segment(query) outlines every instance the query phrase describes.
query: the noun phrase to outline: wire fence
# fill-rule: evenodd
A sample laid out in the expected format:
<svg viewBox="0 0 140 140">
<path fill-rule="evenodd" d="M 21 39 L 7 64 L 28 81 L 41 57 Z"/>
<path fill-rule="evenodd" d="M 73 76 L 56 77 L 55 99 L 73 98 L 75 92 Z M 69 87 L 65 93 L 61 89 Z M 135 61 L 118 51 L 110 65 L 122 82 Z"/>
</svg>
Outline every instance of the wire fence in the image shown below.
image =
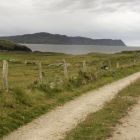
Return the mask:
<svg viewBox="0 0 140 140">
<path fill-rule="evenodd" d="M 91 81 L 92 80 L 99 77 L 98 76 L 105 72 L 111 71 L 115 71 L 115 70 L 124 68 L 128 67 L 132 67 L 136 65 L 140 65 L 140 64 L 137 58 L 130 58 L 132 59 L 121 60 L 121 61 L 113 59 L 111 60 L 105 59 L 107 60 L 95 61 L 88 61 L 84 60 L 80 62 L 75 61 L 71 63 L 66 61 L 67 60 L 62 60 L 58 63 L 59 62 L 49 64 L 39 61 L 35 61 L 29 60 L 21 61 L 9 60 L 10 61 L 5 60 L 4 59 L 0 66 L 2 71 L 1 79 L 1 83 L 2 87 L 1 88 L 8 91 L 10 87 L 11 88 L 17 86 L 26 87 L 34 83 L 42 84 L 44 83 L 48 83 L 51 87 L 53 83 L 57 83 L 55 82 L 62 83 L 62 84 L 72 79 L 73 80 L 77 80 L 78 75 L 83 75 L 88 77 Z"/>
</svg>

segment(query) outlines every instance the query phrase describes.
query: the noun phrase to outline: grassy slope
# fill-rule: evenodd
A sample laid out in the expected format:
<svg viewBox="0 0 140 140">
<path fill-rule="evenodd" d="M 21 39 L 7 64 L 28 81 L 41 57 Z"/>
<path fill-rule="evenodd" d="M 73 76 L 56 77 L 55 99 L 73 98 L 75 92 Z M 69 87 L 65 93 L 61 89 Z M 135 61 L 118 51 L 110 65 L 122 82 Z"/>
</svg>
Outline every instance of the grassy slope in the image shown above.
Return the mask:
<svg viewBox="0 0 140 140">
<path fill-rule="evenodd" d="M 25 46 L 17 44 L 13 42 L 6 40 L 0 40 L 0 50 L 14 51 L 29 51 L 30 53 L 31 50 Z"/>
<path fill-rule="evenodd" d="M 121 64 L 130 64 L 134 57 L 138 59 L 137 53 L 109 55 L 97 54 L 93 54 L 77 56 L 58 54 L 52 55 L 36 53 L 37 54 L 28 54 L 22 53 L 18 54 L 14 53 L 0 53 L 0 58 L 1 60 L 5 59 L 9 60 L 14 59 L 17 61 L 13 63 L 9 63 L 9 81 L 11 89 L 9 93 L 5 93 L 5 92 L 1 90 L 0 101 L 0 137 L 29 122 L 33 119 L 48 111 L 56 106 L 61 105 L 70 100 L 71 100 L 89 90 L 97 88 L 103 85 L 111 82 L 126 76 L 140 70 L 139 62 L 137 66 L 124 68 L 106 72 L 99 76 L 96 80 L 88 82 L 86 85 L 71 83 L 72 86 L 65 84 L 60 85 L 58 88 L 52 90 L 48 87 L 47 83 L 49 83 L 60 78 L 64 79 L 63 78 L 63 68 L 59 67 L 48 67 L 48 64 L 57 63 L 61 62 L 61 60 L 65 58 L 67 62 L 71 64 L 69 68 L 69 74 L 72 76 L 76 76 L 82 61 L 87 59 L 88 63 L 88 68 L 94 72 L 95 70 L 101 62 L 107 63 L 109 59 L 112 63 L 112 68 L 115 68 L 116 64 L 114 63 L 119 60 Z M 35 64 L 31 64 L 25 65 L 23 64 L 24 60 L 34 61 L 38 61 L 38 60 L 42 61 L 44 72 L 44 84 L 36 88 L 33 83 L 36 79 L 38 74 L 38 70 Z"/>
<path fill-rule="evenodd" d="M 105 140 L 109 137 L 111 136 L 113 129 L 114 126 L 116 126 L 116 124 L 120 123 L 120 119 L 125 116 L 126 116 L 128 112 L 133 106 L 137 101 L 137 100 L 140 95 L 140 89 L 139 85 L 140 83 L 140 79 L 133 84 L 123 90 L 110 102 L 105 105 L 104 108 L 95 113 L 91 114 L 87 117 L 85 121 L 78 125 L 75 129 L 68 133 L 65 139 L 66 140 Z"/>
</svg>

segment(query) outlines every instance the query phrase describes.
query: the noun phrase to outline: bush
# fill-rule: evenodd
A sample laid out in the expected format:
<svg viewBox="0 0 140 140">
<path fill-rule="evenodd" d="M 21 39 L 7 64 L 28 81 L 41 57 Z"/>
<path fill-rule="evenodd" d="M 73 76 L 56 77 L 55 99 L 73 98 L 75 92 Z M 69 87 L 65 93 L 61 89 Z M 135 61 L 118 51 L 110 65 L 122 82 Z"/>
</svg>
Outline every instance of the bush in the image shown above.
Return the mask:
<svg viewBox="0 0 140 140">
<path fill-rule="evenodd" d="M 12 91 L 17 103 L 20 104 L 22 104 L 30 106 L 32 105 L 32 100 L 30 96 L 22 89 L 17 87 L 18 88 L 14 88 Z"/>
<path fill-rule="evenodd" d="M 84 85 L 92 81 L 96 80 L 96 78 L 94 74 L 90 72 L 85 72 L 79 71 L 78 75 L 70 78 L 69 81 L 65 84 L 67 89 L 71 90 L 72 88 L 79 87 L 82 85 Z"/>
<path fill-rule="evenodd" d="M 39 90 L 43 92 L 49 97 L 55 96 L 55 94 L 61 92 L 62 90 L 62 86 L 59 85 L 55 82 L 46 83 L 40 84 L 38 82 L 34 82 L 30 87 L 32 90 L 36 90 L 35 89 Z"/>
</svg>

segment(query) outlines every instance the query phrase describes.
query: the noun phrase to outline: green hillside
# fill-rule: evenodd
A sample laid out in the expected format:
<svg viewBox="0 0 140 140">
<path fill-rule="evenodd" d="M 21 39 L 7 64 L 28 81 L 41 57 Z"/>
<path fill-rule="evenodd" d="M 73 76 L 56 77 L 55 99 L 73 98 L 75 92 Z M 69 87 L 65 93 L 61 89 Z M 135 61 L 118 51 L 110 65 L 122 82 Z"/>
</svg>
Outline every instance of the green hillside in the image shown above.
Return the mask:
<svg viewBox="0 0 140 140">
<path fill-rule="evenodd" d="M 27 47 L 26 46 L 17 44 L 11 41 L 4 40 L 0 40 L 0 50 L 3 51 L 25 51 L 30 52 L 31 50 Z"/>
</svg>

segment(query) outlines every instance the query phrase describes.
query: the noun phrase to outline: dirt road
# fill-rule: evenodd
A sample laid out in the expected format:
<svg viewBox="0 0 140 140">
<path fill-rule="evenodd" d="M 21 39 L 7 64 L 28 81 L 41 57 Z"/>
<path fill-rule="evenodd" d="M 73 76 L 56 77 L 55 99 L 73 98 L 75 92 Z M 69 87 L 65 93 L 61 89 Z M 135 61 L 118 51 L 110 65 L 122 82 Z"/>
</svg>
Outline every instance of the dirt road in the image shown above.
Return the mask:
<svg viewBox="0 0 140 140">
<path fill-rule="evenodd" d="M 20 128 L 14 132 L 2 139 L 5 140 L 58 140 L 64 137 L 66 132 L 72 129 L 81 121 L 85 119 L 88 114 L 95 112 L 103 107 L 104 103 L 109 101 L 121 90 L 126 87 L 139 78 L 140 78 L 140 72 L 139 72 L 120 80 L 115 82 L 111 84 L 105 86 L 97 90 L 88 92 L 80 97 L 76 98 L 76 99 L 65 104 L 64 106 L 58 107 L 54 110 L 48 113 L 33 121 L 25 126 Z"/>
</svg>

